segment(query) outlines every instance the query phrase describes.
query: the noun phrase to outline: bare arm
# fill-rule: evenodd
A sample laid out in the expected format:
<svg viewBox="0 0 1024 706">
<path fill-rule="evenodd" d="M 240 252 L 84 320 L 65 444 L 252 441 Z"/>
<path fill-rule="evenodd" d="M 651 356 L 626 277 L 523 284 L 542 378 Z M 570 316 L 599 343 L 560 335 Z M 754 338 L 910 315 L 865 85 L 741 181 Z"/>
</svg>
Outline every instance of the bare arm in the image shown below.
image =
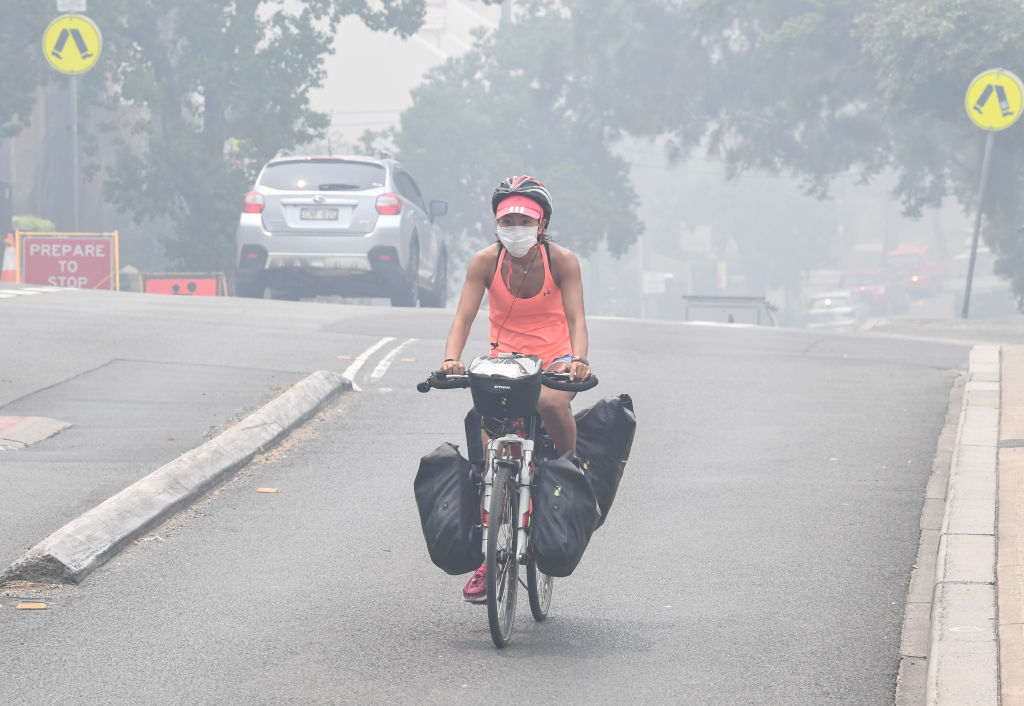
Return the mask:
<svg viewBox="0 0 1024 706">
<path fill-rule="evenodd" d="M 573 359 L 569 369 L 573 379 L 586 379 L 590 374 L 590 366 L 586 359 L 588 353 L 589 339 L 585 316 L 581 271 L 577 257 L 570 251 L 560 247 L 556 250 L 552 249 L 552 258 L 555 262 L 555 274 L 562 293 L 563 306 L 568 325 Z M 577 362 L 576 358 L 584 359 Z"/>
<path fill-rule="evenodd" d="M 446 341 L 444 358 L 446 359 L 441 368 L 445 373 L 464 374 L 466 369 L 460 359 L 468 338 L 473 322 L 478 311 L 491 274 L 495 255 L 493 247 L 488 247 L 474 255 L 470 262 L 455 316 Z"/>
</svg>

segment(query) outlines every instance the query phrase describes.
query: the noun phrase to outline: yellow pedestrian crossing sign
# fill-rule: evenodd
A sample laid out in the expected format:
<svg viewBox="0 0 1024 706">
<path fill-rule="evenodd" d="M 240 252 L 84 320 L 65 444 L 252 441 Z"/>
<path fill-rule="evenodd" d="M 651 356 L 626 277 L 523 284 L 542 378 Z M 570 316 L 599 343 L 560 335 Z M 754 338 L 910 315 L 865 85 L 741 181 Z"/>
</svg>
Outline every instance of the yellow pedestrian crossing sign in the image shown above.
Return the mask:
<svg viewBox="0 0 1024 706">
<path fill-rule="evenodd" d="M 87 16 L 76 14 L 64 14 L 52 21 L 45 30 L 42 41 L 43 53 L 50 65 L 59 72 L 72 75 L 86 72 L 97 62 L 102 48 L 102 38 L 98 27 Z"/>
<path fill-rule="evenodd" d="M 968 115 L 977 126 L 987 131 L 999 131 L 1008 128 L 1018 120 L 1024 107 L 1024 87 L 1017 75 L 1003 69 L 993 69 L 984 72 L 975 77 L 968 88 L 965 98 L 965 108 Z"/>
</svg>

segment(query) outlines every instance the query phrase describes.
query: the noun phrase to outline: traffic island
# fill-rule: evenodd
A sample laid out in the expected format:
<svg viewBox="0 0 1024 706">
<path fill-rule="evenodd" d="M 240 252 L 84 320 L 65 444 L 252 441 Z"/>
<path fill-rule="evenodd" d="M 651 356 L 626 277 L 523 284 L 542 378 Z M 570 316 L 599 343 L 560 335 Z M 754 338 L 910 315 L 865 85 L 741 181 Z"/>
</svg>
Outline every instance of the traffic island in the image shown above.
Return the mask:
<svg viewBox="0 0 1024 706">
<path fill-rule="evenodd" d="M 352 389 L 351 380 L 332 372 L 319 371 L 310 375 L 223 433 L 163 466 L 61 528 L 35 546 L 0 575 L 0 587 L 15 581 L 51 584 L 76 584 L 116 554 L 125 546 L 197 499 L 246 464 L 258 453 L 269 449 L 338 395 Z"/>
</svg>

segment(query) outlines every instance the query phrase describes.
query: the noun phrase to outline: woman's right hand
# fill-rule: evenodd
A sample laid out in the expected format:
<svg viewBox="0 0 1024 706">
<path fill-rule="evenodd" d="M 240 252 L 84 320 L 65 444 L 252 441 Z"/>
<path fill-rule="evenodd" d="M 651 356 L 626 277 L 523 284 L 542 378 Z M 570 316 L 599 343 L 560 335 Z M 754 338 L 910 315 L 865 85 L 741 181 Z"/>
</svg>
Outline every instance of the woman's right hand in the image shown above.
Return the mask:
<svg viewBox="0 0 1024 706">
<path fill-rule="evenodd" d="M 446 374 L 456 374 L 460 375 L 465 374 L 465 367 L 461 361 L 462 360 L 445 360 L 442 364 L 440 369 Z"/>
</svg>

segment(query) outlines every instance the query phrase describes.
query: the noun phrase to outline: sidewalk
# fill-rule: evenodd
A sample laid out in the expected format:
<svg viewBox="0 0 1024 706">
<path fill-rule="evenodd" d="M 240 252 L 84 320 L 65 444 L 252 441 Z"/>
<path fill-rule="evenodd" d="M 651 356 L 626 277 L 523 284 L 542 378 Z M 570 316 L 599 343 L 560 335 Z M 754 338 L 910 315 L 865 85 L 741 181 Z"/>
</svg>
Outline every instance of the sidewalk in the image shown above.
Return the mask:
<svg viewBox="0 0 1024 706">
<path fill-rule="evenodd" d="M 998 453 L 998 482 L 997 577 L 999 662 L 1002 705 L 1024 704 L 1024 346 L 1002 346 L 1001 402 Z"/>
<path fill-rule="evenodd" d="M 906 606 L 897 703 L 938 705 L 985 704 L 1024 705 L 1024 344 L 1002 345 L 974 341 L 962 397 L 955 388 L 944 436 L 953 436 L 952 441 L 940 438 L 935 468 L 927 493 L 921 524 L 921 544 Z"/>
</svg>

